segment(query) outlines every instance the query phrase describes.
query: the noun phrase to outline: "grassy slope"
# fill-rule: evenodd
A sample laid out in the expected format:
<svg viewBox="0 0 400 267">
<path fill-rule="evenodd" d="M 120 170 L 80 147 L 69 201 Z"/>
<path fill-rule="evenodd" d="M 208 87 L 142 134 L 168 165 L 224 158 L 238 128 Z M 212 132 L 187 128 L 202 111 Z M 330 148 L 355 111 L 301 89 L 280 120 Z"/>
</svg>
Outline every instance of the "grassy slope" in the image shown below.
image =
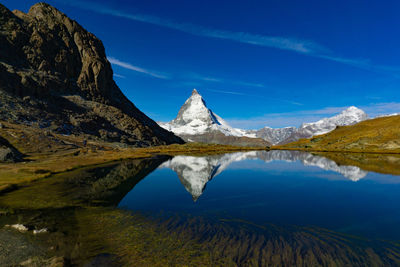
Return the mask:
<svg viewBox="0 0 400 267">
<path fill-rule="evenodd" d="M 323 151 L 359 152 L 392 153 L 400 153 L 400 116 L 391 116 L 364 121 L 355 125 L 339 127 L 335 130 L 329 133 L 311 138 L 312 139 L 304 139 L 284 145 L 275 147 L 277 149 L 293 149 L 300 150 Z"/>
</svg>

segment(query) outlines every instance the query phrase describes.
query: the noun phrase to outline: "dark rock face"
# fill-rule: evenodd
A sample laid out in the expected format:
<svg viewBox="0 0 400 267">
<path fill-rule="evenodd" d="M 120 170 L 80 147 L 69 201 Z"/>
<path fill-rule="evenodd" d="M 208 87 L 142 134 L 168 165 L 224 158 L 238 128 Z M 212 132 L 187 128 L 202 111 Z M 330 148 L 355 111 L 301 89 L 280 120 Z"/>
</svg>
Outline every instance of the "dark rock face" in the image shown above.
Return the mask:
<svg viewBox="0 0 400 267">
<path fill-rule="evenodd" d="M 67 134 L 85 134 L 108 141 L 122 142 L 138 146 L 158 145 L 183 142 L 180 138 L 163 129 L 134 106 L 123 94 L 113 80 L 113 72 L 107 59 L 102 42 L 64 14 L 48 4 L 40 3 L 31 7 L 27 14 L 20 11 L 10 11 L 0 4 L 0 119 L 21 123 L 37 124 L 40 128 L 45 128 Z"/>
<path fill-rule="evenodd" d="M 17 162 L 21 161 L 23 157 L 22 153 L 21 153 L 15 148 L 5 139 L 1 137 L 0 138 L 0 162 Z"/>
<path fill-rule="evenodd" d="M 0 162 L 15 162 L 20 160 L 18 155 L 15 151 L 8 147 L 4 148 L 0 148 Z"/>
</svg>

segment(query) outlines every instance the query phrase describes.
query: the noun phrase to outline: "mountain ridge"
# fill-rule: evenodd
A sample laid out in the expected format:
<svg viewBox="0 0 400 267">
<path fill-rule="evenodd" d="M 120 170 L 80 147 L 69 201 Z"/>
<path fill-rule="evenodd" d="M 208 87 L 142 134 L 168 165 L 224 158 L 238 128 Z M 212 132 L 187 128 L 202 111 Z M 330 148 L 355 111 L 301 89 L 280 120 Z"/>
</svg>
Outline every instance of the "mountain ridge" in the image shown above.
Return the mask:
<svg viewBox="0 0 400 267">
<path fill-rule="evenodd" d="M 284 144 L 296 141 L 300 139 L 306 138 L 310 138 L 317 135 L 325 134 L 334 130 L 339 126 L 344 126 L 353 125 L 362 121 L 368 119 L 367 114 L 362 110 L 354 106 L 350 106 L 337 115 L 319 120 L 315 122 L 309 123 L 304 123 L 286 139 L 276 144 Z"/>
<path fill-rule="evenodd" d="M 123 143 L 135 146 L 163 145 L 174 143 L 184 143 L 180 138 L 162 128 L 138 109 L 121 91 L 113 80 L 113 72 L 105 53 L 105 49 L 101 41 L 94 35 L 87 31 L 83 27 L 60 11 L 46 3 L 39 3 L 32 6 L 27 13 L 16 11 L 12 12 L 0 3 L 0 49 L 5 52 L 0 53 L 0 102 L 0 119 L 20 124 L 35 125 L 40 128 L 64 134 L 71 134 L 84 135 L 89 139 Z"/>
</svg>

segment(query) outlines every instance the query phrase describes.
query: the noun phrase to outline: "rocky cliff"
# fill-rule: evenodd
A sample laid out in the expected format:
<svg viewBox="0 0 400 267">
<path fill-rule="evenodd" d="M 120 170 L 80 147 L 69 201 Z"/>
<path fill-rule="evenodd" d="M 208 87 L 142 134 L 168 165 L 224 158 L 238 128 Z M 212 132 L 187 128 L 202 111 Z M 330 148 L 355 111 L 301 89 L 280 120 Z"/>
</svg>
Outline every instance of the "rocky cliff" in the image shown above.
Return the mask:
<svg viewBox="0 0 400 267">
<path fill-rule="evenodd" d="M 27 14 L 17 10 L 12 12 L 0 4 L 0 119 L 8 121 L 33 125 L 63 134 L 84 134 L 90 138 L 123 143 L 138 146 L 158 145 L 183 142 L 180 138 L 160 127 L 132 104 L 123 94 L 113 80 L 113 72 L 106 56 L 102 42 L 76 22 L 55 8 L 45 3 L 38 3 L 31 7 Z"/>
</svg>

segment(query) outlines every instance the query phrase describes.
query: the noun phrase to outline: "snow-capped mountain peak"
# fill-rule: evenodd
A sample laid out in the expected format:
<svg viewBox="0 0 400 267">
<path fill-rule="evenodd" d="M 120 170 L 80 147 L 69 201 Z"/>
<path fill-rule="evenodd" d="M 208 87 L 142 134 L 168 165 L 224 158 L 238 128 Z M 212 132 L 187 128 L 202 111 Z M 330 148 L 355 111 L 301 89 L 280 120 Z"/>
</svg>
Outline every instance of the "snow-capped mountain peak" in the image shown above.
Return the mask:
<svg viewBox="0 0 400 267">
<path fill-rule="evenodd" d="M 366 113 L 362 110 L 354 106 L 352 106 L 342 111 L 339 115 L 327 118 L 322 119 L 316 122 L 310 123 L 303 123 L 299 129 L 299 132 L 304 135 L 308 138 L 313 136 L 327 133 L 333 130 L 338 126 L 343 126 L 352 125 L 367 119 L 368 117 Z"/>
<path fill-rule="evenodd" d="M 357 123 L 368 118 L 367 114 L 362 110 L 354 106 L 350 106 L 350 107 L 344 110 L 339 114 L 335 116 L 327 118 L 325 118 L 313 123 L 305 123 L 299 128 L 305 127 L 309 125 L 320 125 L 329 123 L 330 124 L 334 124 L 337 126 L 351 125 L 352 124 Z"/>
<path fill-rule="evenodd" d="M 248 130 L 247 133 L 255 134 L 256 137 L 262 138 L 267 141 L 274 145 L 279 144 L 283 144 L 291 142 L 296 141 L 302 138 L 310 138 L 316 135 L 319 135 L 327 133 L 333 130 L 338 126 L 352 125 L 367 119 L 368 117 L 366 113 L 362 110 L 354 106 L 351 106 L 344 110 L 340 113 L 334 116 L 322 119 L 316 122 L 307 123 L 303 123 L 299 128 L 295 127 L 275 128 L 265 127 L 259 130 Z"/>
<path fill-rule="evenodd" d="M 193 89 L 191 96 L 187 99 L 180 109 L 176 118 L 170 122 L 166 123 L 159 123 L 161 127 L 171 131 L 178 135 L 191 135 L 202 134 L 215 131 L 219 131 L 226 135 L 235 136 L 243 136 L 243 132 L 241 130 L 233 128 L 220 117 L 207 107 L 206 103 L 196 89 Z"/>
<path fill-rule="evenodd" d="M 191 96 L 186 100 L 184 104 L 181 108 L 177 116 L 171 123 L 173 124 L 182 125 L 190 123 L 193 121 L 198 120 L 210 124 L 214 123 L 219 124 L 218 120 L 213 116 L 212 111 L 208 109 L 204 100 L 197 90 L 193 89 Z"/>
</svg>

